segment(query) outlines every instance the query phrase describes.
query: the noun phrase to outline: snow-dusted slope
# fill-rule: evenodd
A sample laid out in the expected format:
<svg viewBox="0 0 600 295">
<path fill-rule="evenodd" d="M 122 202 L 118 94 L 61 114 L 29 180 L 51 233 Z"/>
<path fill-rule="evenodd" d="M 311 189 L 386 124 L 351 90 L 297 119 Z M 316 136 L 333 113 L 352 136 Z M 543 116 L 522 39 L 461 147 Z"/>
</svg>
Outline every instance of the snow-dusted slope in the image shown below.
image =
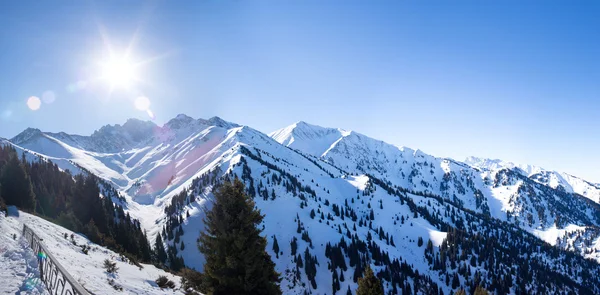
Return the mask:
<svg viewBox="0 0 600 295">
<path fill-rule="evenodd" d="M 600 204 L 600 185 L 592 183 L 575 176 L 562 172 L 547 170 L 537 166 L 516 164 L 511 162 L 507 162 L 500 160 L 485 159 L 474 157 L 468 157 L 464 162 L 481 170 L 493 172 L 503 169 L 512 169 L 533 180 L 556 189 L 564 190 L 569 193 L 575 193 L 586 197 Z"/>
<path fill-rule="evenodd" d="M 349 230 L 349 225 L 338 218 L 330 205 L 347 203 L 364 220 L 371 210 L 370 206 L 384 206 L 389 210 L 375 209 L 376 214 L 371 222 L 373 228 L 386 228 L 387 235 L 392 237 L 403 251 L 391 251 L 393 247 L 383 239 L 381 247 L 391 252 L 391 259 L 405 259 L 423 274 L 429 272 L 425 257 L 417 255 L 404 257 L 404 253 L 418 253 L 417 238 L 432 238 L 438 246 L 445 234 L 422 218 L 412 217 L 409 207 L 383 191 L 372 192 L 367 202 L 358 200 L 362 192 L 370 189 L 369 178 L 365 176 L 342 176 L 340 170 L 323 162 L 318 163 L 279 144 L 268 136 L 248 127 L 241 127 L 234 124 L 221 124 L 222 126 L 191 125 L 194 121 L 187 120 L 184 124 L 177 126 L 169 122 L 153 140 L 155 146 L 142 147 L 116 154 L 103 154 L 76 149 L 48 134 L 41 134 L 34 141 L 32 136 L 25 142 L 19 142 L 21 147 L 47 153 L 52 149 L 43 149 L 48 145 L 41 145 L 40 140 L 62 147 L 67 152 L 63 155 L 53 154 L 51 160 L 60 157 L 67 158 L 86 169 L 118 185 L 113 175 L 119 173 L 114 165 L 107 165 L 103 158 L 124 159 L 123 176 L 132 184 L 120 187 L 129 201 L 128 208 L 133 217 L 139 218 L 151 238 L 155 237 L 167 223 L 168 217 L 165 210 L 175 195 L 185 188 L 190 190 L 194 202 L 177 211 L 184 216 L 182 230 L 186 233 L 176 241 L 167 242 L 176 246 L 187 245 L 179 252 L 186 260 L 186 264 L 201 270 L 204 259 L 198 251 L 196 245 L 197 236 L 203 225 L 204 210 L 210 206 L 210 186 L 199 188 L 193 185 L 194 178 L 216 170 L 219 177 L 228 173 L 235 173 L 244 180 L 257 195 L 257 205 L 265 215 L 265 233 L 271 247 L 275 236 L 279 242 L 281 253 L 270 252 L 277 263 L 277 270 L 283 274 L 282 288 L 286 294 L 299 294 L 312 290 L 322 294 L 330 290 L 331 278 L 327 275 L 319 275 L 316 279 L 317 288 L 311 288 L 308 279 L 303 277 L 298 278 L 292 273 L 295 269 L 289 242 L 296 236 L 299 254 L 308 251 L 323 263 L 317 266 L 317 273 L 324 274 L 328 272 L 323 245 L 339 243 L 341 229 Z M 365 222 L 364 226 L 358 226 L 354 233 L 364 240 L 370 231 Z M 301 240 L 301 234 L 296 231 L 298 223 L 302 224 L 303 231 L 310 232 L 311 242 Z M 395 226 L 393 218 L 404 214 L 411 223 Z M 308 207 L 332 219 L 326 221 L 310 217 L 312 211 Z M 341 287 L 354 289 L 356 284 L 349 279 Z M 345 277 L 352 277 L 352 270 L 347 270 Z M 263 193 L 269 197 L 262 198 Z"/>
<path fill-rule="evenodd" d="M 209 152 L 221 144 L 227 136 L 228 128 L 238 128 L 238 125 L 224 121 L 217 117 L 206 120 L 195 120 L 181 114 L 161 127 L 154 126 L 152 122 L 143 122 L 136 120 L 129 120 L 123 125 L 105 126 L 88 137 L 58 133 L 48 133 L 35 129 L 28 129 L 10 140 L 18 149 L 38 154 L 55 162 L 62 168 L 77 172 L 79 166 L 109 181 L 118 188 L 131 194 L 139 204 L 153 204 L 155 196 L 164 195 L 201 170 L 205 165 L 213 160 L 210 156 L 219 154 L 219 152 Z"/>
<path fill-rule="evenodd" d="M 39 279 L 39 274 L 37 268 L 37 259 L 22 236 L 23 223 L 31 228 L 42 238 L 44 243 L 63 267 L 85 288 L 93 294 L 114 294 L 118 293 L 131 294 L 183 294 L 178 290 L 160 289 L 154 281 L 162 274 L 179 285 L 180 278 L 150 265 L 142 264 L 142 268 L 129 263 L 127 259 L 112 251 L 92 243 L 82 236 L 35 216 L 20 211 L 19 217 L 5 217 L 0 213 L 0 246 L 3 250 L 0 259 L 0 268 L 4 271 L 0 272 L 0 293 L 7 294 L 20 290 L 27 294 L 46 294 L 44 285 Z M 117 263 L 118 270 L 116 274 L 108 274 L 103 267 L 103 262 L 106 258 Z M 114 280 L 113 285 L 121 286 L 124 291 L 116 291 L 108 281 Z M 91 246 L 88 254 L 83 254 L 81 245 Z M 19 237 L 17 241 L 12 241 L 11 234 L 15 234 Z M 76 246 L 70 237 L 73 233 Z"/>
<path fill-rule="evenodd" d="M 0 211 L 0 290 L 0 294 L 48 294 L 44 284 L 40 279 L 37 257 L 29 247 L 24 237 L 22 237 L 22 226 L 19 220 L 13 217 L 5 217 L 4 213 Z"/>
<path fill-rule="evenodd" d="M 291 148 L 300 150 L 304 152 L 317 157 L 322 155 L 341 138 L 349 134 L 350 133 L 342 129 L 326 128 L 309 124 L 305 122 L 301 121 L 294 124 L 274 132 L 268 135 L 280 143 Z"/>
<path fill-rule="evenodd" d="M 581 253 L 593 249 L 586 244 L 600 241 L 596 232 L 598 208 L 585 203 L 584 199 L 549 187 L 506 169 L 488 175 L 464 163 L 434 157 L 417 150 L 396 147 L 354 132 L 316 126 L 301 122 L 273 133 L 270 137 L 253 129 L 216 118 L 205 120 L 180 115 L 131 146 L 109 152 L 91 151 L 53 134 L 28 130 L 11 143 L 21 150 L 87 170 L 112 183 L 126 199 L 128 213 L 139 220 L 152 240 L 160 232 L 168 245 L 175 246 L 187 265 L 201 270 L 204 260 L 196 246 L 197 236 L 202 229 L 204 213 L 211 205 L 213 185 L 225 176 L 239 176 L 265 216 L 263 233 L 268 241 L 268 249 L 283 279 L 281 286 L 284 294 L 332 294 L 332 282 L 339 282 L 341 293 L 356 287 L 353 277 L 357 267 L 351 258 L 359 255 L 385 277 L 385 290 L 419 288 L 419 294 L 429 294 L 434 287 L 448 294 L 455 289 L 446 283 L 446 276 L 459 276 L 462 283 L 474 278 L 475 272 L 462 276 L 456 268 L 450 267 L 443 272 L 433 263 L 434 251 L 438 256 L 443 251 L 463 251 L 472 244 L 458 245 L 462 241 L 487 237 L 494 249 L 510 249 L 510 253 L 496 254 L 508 260 L 487 267 L 480 263 L 472 267 L 488 276 L 512 273 L 525 266 L 522 257 L 511 257 L 522 249 L 538 249 L 526 255 L 535 261 L 554 264 L 553 272 L 568 276 L 577 284 L 587 284 L 571 273 L 563 252 L 545 248 L 541 241 L 508 224 L 516 224 L 530 232 L 549 230 L 556 222 L 560 227 L 574 225 L 587 228 L 587 234 L 575 243 L 564 242 Z M 523 284 L 531 290 L 574 290 L 559 282 L 530 281 Z M 343 255 L 347 268 L 336 268 L 335 275 L 330 268 L 332 259 L 327 246 L 345 248 Z M 307 258 L 316 260 L 314 282 L 306 268 Z M 428 255 L 420 241 L 432 243 L 432 254 Z M 456 229 L 467 236 L 456 241 Z M 475 255 L 469 250 L 462 256 L 466 260 Z M 517 278 L 507 278 L 515 284 L 520 283 Z M 280 251 L 273 250 L 276 239 Z M 305 267 L 298 267 L 299 256 Z M 576 271 L 589 271 L 587 266 Z M 445 241 L 449 235 L 453 242 Z"/>
<path fill-rule="evenodd" d="M 460 199 L 469 209 L 480 209 L 473 201 L 478 193 L 483 193 L 488 201 L 488 206 L 508 202 L 503 192 L 496 192 L 484 183 L 490 180 L 485 177 L 493 177 L 502 169 L 514 170 L 538 183 L 569 193 L 577 193 L 600 204 L 600 186 L 571 175 L 548 170 L 530 165 L 519 165 L 508 162 L 470 157 L 464 163 L 449 159 L 438 158 L 406 147 L 397 147 L 355 132 L 317 126 L 299 122 L 274 132 L 269 135 L 282 144 L 320 158 L 350 172 L 371 174 L 385 179 L 406 189 L 432 193 L 438 195 Z M 493 217 L 502 218 L 500 213 L 511 209 L 503 205 Z M 329 146 L 316 154 L 313 147 Z M 499 208 L 489 208 L 493 211 Z"/>
<path fill-rule="evenodd" d="M 333 132 L 338 129 L 326 128 L 303 123 L 297 123 L 274 132 L 270 136 L 282 144 L 309 154 L 315 155 L 324 161 L 356 174 L 368 174 L 386 180 L 393 186 L 408 190 L 437 195 L 468 209 L 485 214 L 500 220 L 507 220 L 515 223 L 529 231 L 551 228 L 555 224 L 561 227 L 571 224 L 582 226 L 600 226 L 599 205 L 589 203 L 578 194 L 599 203 L 600 189 L 591 183 L 564 173 L 548 171 L 538 167 L 523 165 L 519 166 L 497 160 L 484 160 L 470 157 L 465 163 L 446 158 L 439 158 L 405 147 L 397 147 L 355 132 Z M 308 147 L 317 146 L 332 144 L 322 153 L 315 153 Z M 300 136 L 308 133 L 312 136 Z"/>
</svg>

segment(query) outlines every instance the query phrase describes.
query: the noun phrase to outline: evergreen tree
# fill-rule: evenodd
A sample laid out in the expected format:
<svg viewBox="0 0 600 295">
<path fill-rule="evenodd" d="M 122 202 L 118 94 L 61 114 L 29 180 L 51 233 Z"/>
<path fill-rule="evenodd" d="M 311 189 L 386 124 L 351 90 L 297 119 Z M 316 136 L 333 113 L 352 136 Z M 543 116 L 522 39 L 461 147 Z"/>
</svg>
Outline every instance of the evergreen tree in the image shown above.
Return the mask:
<svg viewBox="0 0 600 295">
<path fill-rule="evenodd" d="M 275 253 L 277 258 L 279 258 L 279 250 L 280 250 L 277 240 L 275 236 L 273 236 L 273 247 L 272 249 Z"/>
<path fill-rule="evenodd" d="M 258 226 L 264 218 L 255 207 L 254 201 L 245 193 L 244 185 L 237 177 L 233 183 L 226 181 L 214 192 L 215 201 L 212 210 L 207 213 L 205 220 L 206 230 L 200 234 L 198 246 L 200 251 L 204 254 L 206 261 L 204 268 L 204 274 L 206 293 L 211 295 L 240 294 L 282 294 L 279 285 L 279 274 L 275 272 L 275 265 L 266 251 L 267 240 L 260 235 L 261 231 Z"/>
<path fill-rule="evenodd" d="M 167 254 L 164 247 L 162 238 L 160 233 L 159 233 L 156 238 L 155 243 L 155 253 L 157 261 L 158 261 L 163 264 L 165 263 L 167 258 Z"/>
<path fill-rule="evenodd" d="M 95 243 L 100 243 L 101 239 L 101 235 L 93 219 L 91 219 L 84 228 L 84 232 L 89 239 L 91 241 Z"/>
<path fill-rule="evenodd" d="M 452 288 L 454 289 L 458 287 L 460 283 L 458 276 L 455 272 L 454 275 L 452 279 Z"/>
<path fill-rule="evenodd" d="M 291 247 L 291 252 L 292 256 L 295 256 L 296 255 L 297 247 L 297 238 L 295 237 L 293 237 L 290 243 Z"/>
<path fill-rule="evenodd" d="M 0 213 L 5 212 L 6 210 L 6 206 L 1 194 L 2 189 L 1 187 L 1 183 L 0 186 Z"/>
<path fill-rule="evenodd" d="M 16 155 L 16 153 L 14 153 L 3 166 L 0 175 L 1 193 L 7 205 L 14 205 L 24 210 L 34 211 L 36 202 L 35 201 L 35 196 L 30 179 L 26 172 L 25 168 Z"/>
<path fill-rule="evenodd" d="M 383 295 L 384 293 L 382 285 L 380 281 L 374 274 L 373 270 L 372 270 L 368 264 L 363 277 L 358 279 L 358 287 L 356 295 Z"/>
<path fill-rule="evenodd" d="M 84 233 L 93 241 L 121 253 L 131 254 L 133 258 L 147 263 L 151 262 L 151 250 L 147 237 L 143 232 L 138 221 L 125 214 L 122 207 L 114 204 L 112 200 L 121 198 L 117 190 L 112 187 L 109 183 L 80 168 L 84 172 L 74 176 L 67 170 L 62 172 L 56 164 L 40 158 L 36 161 L 27 160 L 24 156 L 20 157 L 13 147 L 0 145 L 0 192 L 6 200 L 11 195 L 10 205 L 16 205 L 20 210 L 33 211 L 38 215 L 55 222 L 71 230 Z"/>
<path fill-rule="evenodd" d="M 334 268 L 332 272 L 332 291 L 333 295 L 337 294 L 335 293 L 340 290 L 340 284 L 336 268 Z"/>
</svg>

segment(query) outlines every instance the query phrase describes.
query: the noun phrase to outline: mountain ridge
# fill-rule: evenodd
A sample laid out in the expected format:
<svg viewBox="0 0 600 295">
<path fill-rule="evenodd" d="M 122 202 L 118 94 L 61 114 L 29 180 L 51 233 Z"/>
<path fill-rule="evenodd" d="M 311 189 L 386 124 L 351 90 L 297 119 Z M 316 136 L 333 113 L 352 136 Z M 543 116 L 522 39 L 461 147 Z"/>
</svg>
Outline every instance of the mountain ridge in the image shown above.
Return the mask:
<svg viewBox="0 0 600 295">
<path fill-rule="evenodd" d="M 292 148 L 297 148 L 312 155 L 326 158 L 329 151 L 335 147 L 335 145 L 353 135 L 361 140 L 371 140 L 379 143 L 389 150 L 400 150 L 400 155 L 413 153 L 415 157 L 424 156 L 431 156 L 418 149 L 413 149 L 406 147 L 393 145 L 367 136 L 353 131 L 348 131 L 341 129 L 324 127 L 313 125 L 301 121 L 275 131 L 269 134 L 273 138 L 282 144 Z M 471 156 L 466 158 L 465 161 L 460 161 L 450 158 L 440 158 L 433 156 L 432 157 L 453 162 L 457 164 L 461 163 L 477 169 L 481 169 L 489 171 L 497 171 L 503 168 L 513 169 L 517 168 L 525 171 L 522 174 L 528 177 L 536 176 L 538 181 L 543 182 L 554 187 L 562 186 L 570 192 L 578 193 L 587 197 L 600 204 L 600 186 L 584 179 L 567 173 L 548 170 L 538 166 L 532 165 L 521 165 L 498 159 L 488 159 Z M 315 153 L 311 150 L 306 148 L 311 143 L 303 142 L 299 143 L 298 139 L 303 140 L 303 137 L 297 138 L 299 128 L 301 129 L 300 134 L 312 133 L 305 129 L 312 128 L 319 130 L 330 130 L 332 134 L 334 130 L 339 130 L 335 138 L 328 138 L 325 144 L 316 143 L 317 146 L 324 145 L 329 145 L 328 149 L 324 150 L 321 154 Z M 319 131 L 313 131 L 312 134 L 319 134 Z M 544 180 L 543 177 L 549 177 L 552 179 Z M 595 190 L 589 194 L 589 190 Z M 346 134 L 341 134 L 342 130 Z M 339 147 L 342 149 L 349 147 Z"/>
<path fill-rule="evenodd" d="M 155 129 L 149 139 L 130 149 L 108 153 L 96 152 L 69 145 L 61 137 L 29 131 L 37 135 L 14 145 L 24 152 L 42 156 L 67 169 L 85 169 L 112 184 L 126 200 L 128 213 L 139 220 L 151 239 L 159 234 L 164 236 L 165 246 L 178 248 L 180 242 L 188 246 L 178 252 L 192 268 L 202 269 L 203 256 L 194 248 L 198 232 L 202 230 L 204 213 L 211 205 L 211 189 L 226 177 L 240 177 L 258 206 L 265 214 L 264 233 L 269 243 L 268 251 L 283 276 L 282 286 L 286 294 L 329 293 L 333 282 L 330 266 L 334 261 L 327 249 L 339 249 L 351 268 L 336 270 L 350 279 L 361 273 L 362 261 L 357 263 L 350 249 L 361 249 L 357 255 L 375 263 L 374 267 L 386 280 L 386 290 L 417 288 L 424 294 L 440 289 L 447 294 L 456 288 L 449 285 L 447 277 L 457 276 L 460 285 L 474 280 L 475 276 L 461 273 L 448 262 L 448 269 L 441 272 L 433 256 L 443 254 L 446 248 L 463 243 L 456 236 L 459 232 L 473 242 L 479 235 L 498 249 L 507 247 L 516 253 L 531 248 L 526 255 L 538 263 L 548 258 L 557 265 L 552 271 L 585 288 L 597 289 L 568 274 L 566 259 L 574 254 L 579 264 L 592 259 L 600 262 L 600 205 L 581 195 L 549 186 L 538 178 L 531 178 L 506 167 L 487 171 L 451 159 L 434 157 L 418 150 L 394 146 L 358 133 L 299 122 L 268 135 L 254 129 L 219 119 L 197 120 L 182 114 L 166 123 L 167 128 Z M 491 273 L 507 275 L 512 271 L 529 267 L 515 257 L 501 264 L 471 264 L 480 272 L 489 274 L 484 285 L 493 286 Z M 544 289 L 573 290 L 567 285 L 537 281 L 521 282 L 515 276 L 510 286 L 493 287 L 502 293 L 528 286 L 542 293 Z M 319 276 L 308 270 L 301 272 L 291 242 L 296 240 L 298 251 Z M 417 240 L 432 240 L 432 256 L 424 252 Z M 355 287 L 355 280 L 347 279 L 337 291 Z M 397 278 L 402 263 L 414 272 Z M 275 252 L 272 248 L 276 237 L 281 251 Z M 465 266 L 474 255 L 465 252 Z M 510 254 L 497 253 L 496 260 Z M 361 247 L 360 241 L 370 241 Z M 467 243 L 460 247 L 473 247 Z"/>
</svg>

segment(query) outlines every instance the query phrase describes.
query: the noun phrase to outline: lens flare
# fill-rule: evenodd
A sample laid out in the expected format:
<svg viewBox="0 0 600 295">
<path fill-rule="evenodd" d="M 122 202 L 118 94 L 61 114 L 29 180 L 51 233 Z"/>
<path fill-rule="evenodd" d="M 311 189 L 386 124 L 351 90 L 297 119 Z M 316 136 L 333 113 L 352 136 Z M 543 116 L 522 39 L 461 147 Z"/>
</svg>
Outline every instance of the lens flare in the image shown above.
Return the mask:
<svg viewBox="0 0 600 295">
<path fill-rule="evenodd" d="M 42 101 L 45 103 L 50 104 L 54 102 L 56 97 L 53 91 L 47 90 L 49 91 L 45 91 L 42 96 Z"/>
<path fill-rule="evenodd" d="M 82 80 L 77 81 L 77 82 L 69 84 L 66 88 L 67 91 L 71 93 L 74 93 L 78 91 L 83 90 L 86 88 L 87 84 L 87 82 Z"/>
<path fill-rule="evenodd" d="M 141 96 L 137 97 L 134 103 L 136 108 L 137 109 L 141 111 L 148 111 L 150 107 L 150 100 L 145 96 Z"/>
<path fill-rule="evenodd" d="M 27 102 L 27 106 L 28 106 L 30 110 L 37 111 L 41 106 L 41 101 L 38 97 L 34 96 L 32 96 L 28 98 Z"/>
<path fill-rule="evenodd" d="M 153 112 L 149 109 L 146 111 L 149 117 L 153 120 L 155 119 L 155 116 Z"/>
<path fill-rule="evenodd" d="M 25 288 L 29 291 L 31 291 L 37 288 L 37 287 L 40 283 L 40 279 L 38 278 L 28 278 L 25 282 Z"/>
</svg>

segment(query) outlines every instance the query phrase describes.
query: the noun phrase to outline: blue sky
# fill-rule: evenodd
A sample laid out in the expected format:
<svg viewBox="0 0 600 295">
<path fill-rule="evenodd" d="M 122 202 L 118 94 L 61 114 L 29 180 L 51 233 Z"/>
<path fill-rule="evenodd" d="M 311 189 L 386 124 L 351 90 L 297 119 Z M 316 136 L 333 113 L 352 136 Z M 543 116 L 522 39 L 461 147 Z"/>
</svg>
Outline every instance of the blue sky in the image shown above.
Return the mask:
<svg viewBox="0 0 600 295">
<path fill-rule="evenodd" d="M 7 1 L 0 10 L 0 136 L 10 138 L 28 127 L 88 135 L 103 125 L 121 123 L 131 117 L 149 119 L 148 115 L 134 107 L 134 99 L 142 94 L 149 98 L 156 123 L 161 124 L 180 113 L 207 118 L 215 115 L 268 132 L 301 120 L 318 125 L 351 129 L 394 144 L 418 148 L 428 153 L 460 159 L 472 155 L 532 164 L 568 172 L 600 183 L 600 139 L 598 135 L 600 127 L 600 2 L 591 1 L 374 1 Z M 131 48 L 132 60 L 151 60 L 137 68 L 140 81 L 128 89 L 118 88 L 109 94 L 109 84 L 99 80 L 98 62 L 106 55 L 108 43 L 116 53 Z M 26 103 L 29 96 L 43 97 L 45 91 L 52 91 L 56 97 L 52 103 L 43 103 L 38 111 L 28 109 Z"/>
</svg>

